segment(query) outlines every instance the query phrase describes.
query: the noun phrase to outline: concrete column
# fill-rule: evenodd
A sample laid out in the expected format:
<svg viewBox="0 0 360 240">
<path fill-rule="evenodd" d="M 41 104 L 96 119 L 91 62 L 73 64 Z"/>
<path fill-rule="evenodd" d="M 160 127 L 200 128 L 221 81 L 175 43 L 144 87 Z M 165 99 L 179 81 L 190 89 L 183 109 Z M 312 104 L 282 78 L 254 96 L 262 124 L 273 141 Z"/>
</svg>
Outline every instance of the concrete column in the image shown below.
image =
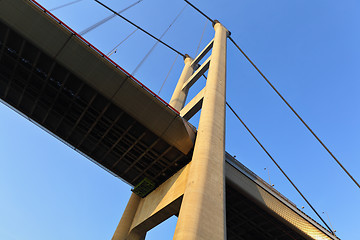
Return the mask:
<svg viewBox="0 0 360 240">
<path fill-rule="evenodd" d="M 175 109 L 180 112 L 180 111 L 183 107 L 185 103 L 188 91 L 188 89 L 186 89 L 182 90 L 183 85 L 190 77 L 193 73 L 194 69 L 191 65 L 192 60 L 186 53 L 184 61 L 185 65 L 183 69 L 182 73 L 179 79 L 169 104 Z"/>
<path fill-rule="evenodd" d="M 225 127 L 226 61 L 226 44 L 228 32 L 218 21 L 214 26 L 215 31 L 215 35 L 211 58 L 203 102 L 196 141 L 186 187 L 174 236 L 174 240 L 212 240 L 210 239 L 222 240 L 226 239 L 225 208 L 225 176 L 224 172 L 225 154 Z"/>
<path fill-rule="evenodd" d="M 142 198 L 136 195 L 137 194 L 132 193 L 124 212 L 112 238 L 112 240 L 126 240 L 130 233 L 130 229 L 139 204 L 141 199 Z M 139 236 L 139 240 L 141 239 Z"/>
<path fill-rule="evenodd" d="M 139 232 L 135 231 L 131 231 L 129 235 L 126 239 L 127 240 L 145 240 L 146 234 L 146 233 Z"/>
</svg>

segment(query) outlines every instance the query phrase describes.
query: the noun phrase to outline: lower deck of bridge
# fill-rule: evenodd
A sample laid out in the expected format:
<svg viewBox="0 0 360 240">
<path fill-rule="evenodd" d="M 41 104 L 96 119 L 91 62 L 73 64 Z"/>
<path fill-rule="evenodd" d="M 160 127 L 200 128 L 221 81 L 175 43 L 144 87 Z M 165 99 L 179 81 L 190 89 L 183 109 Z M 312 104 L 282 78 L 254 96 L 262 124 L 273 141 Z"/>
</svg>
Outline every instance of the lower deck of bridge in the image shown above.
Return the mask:
<svg viewBox="0 0 360 240">
<path fill-rule="evenodd" d="M 305 238 L 298 234 L 276 218 L 261 208 L 231 185 L 227 184 L 226 187 L 226 214 L 227 232 L 228 240 L 275 240 L 273 239 L 282 240 L 305 240 Z"/>
<path fill-rule="evenodd" d="M 189 158 L 161 138 L 150 131 L 132 117 L 79 78 L 33 44 L 11 29 L 5 24 L 0 22 L 0 98 L 15 109 L 30 118 L 66 143 L 83 153 L 97 164 L 135 186 L 145 178 L 151 180 L 155 185 L 159 185 L 189 162 Z"/>
</svg>

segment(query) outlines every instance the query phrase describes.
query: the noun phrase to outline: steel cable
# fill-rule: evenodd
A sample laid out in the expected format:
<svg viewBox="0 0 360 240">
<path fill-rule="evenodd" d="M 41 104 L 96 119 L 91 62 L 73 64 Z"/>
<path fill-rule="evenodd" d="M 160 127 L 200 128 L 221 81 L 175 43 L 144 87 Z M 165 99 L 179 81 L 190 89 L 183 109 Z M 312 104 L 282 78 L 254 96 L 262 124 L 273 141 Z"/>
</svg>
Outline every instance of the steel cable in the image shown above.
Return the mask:
<svg viewBox="0 0 360 240">
<path fill-rule="evenodd" d="M 354 178 L 340 162 L 328 148 L 320 139 L 308 125 L 302 118 L 295 110 L 280 93 L 274 86 L 267 78 L 251 60 L 245 53 L 231 37 L 229 36 L 230 41 L 231 41 L 251 64 L 263 78 L 270 86 L 282 100 L 290 109 L 302 123 L 310 132 L 317 140 L 322 146 L 331 156 L 343 170 L 352 180 L 356 185 L 360 188 L 359 184 Z"/>
<path fill-rule="evenodd" d="M 116 16 L 117 16 L 117 14 L 113 14 L 105 18 L 91 26 L 85 29 L 78 34 L 83 35 L 84 35 L 98 27 L 110 20 Z M 139 3 L 143 1 L 144 0 L 140 0 L 136 2 L 123 9 L 118 12 L 117 13 L 120 14 L 131 8 Z"/>
<path fill-rule="evenodd" d="M 354 178 L 340 162 L 324 143 L 321 140 L 308 125 L 294 109 L 285 99 L 274 86 L 267 78 L 251 60 L 232 38 L 233 37 L 229 36 L 229 39 L 244 56 L 257 71 L 264 79 L 276 93 L 290 109 L 302 123 L 310 132 L 322 146 L 330 155 L 354 183 L 356 184 L 359 189 L 360 185 Z M 200 10 L 186 0 L 183 0 L 186 2 L 196 10 L 210 21 L 215 24 L 215 21 L 210 18 Z"/>
<path fill-rule="evenodd" d="M 204 13 L 199 9 L 193 5 L 193 4 L 186 0 L 183 0 L 193 8 L 196 10 L 211 22 L 214 24 L 215 24 L 215 21 L 213 20 Z"/>
<path fill-rule="evenodd" d="M 162 34 L 158 40 L 152 47 L 144 57 L 141 61 L 136 67 L 131 74 L 133 77 L 135 74 L 142 65 L 146 60 L 152 52 L 156 47 L 161 40 L 170 29 L 172 26 L 181 15 L 187 6 L 186 4 L 182 10 L 181 10 L 170 24 Z"/>
<path fill-rule="evenodd" d="M 161 87 L 158 92 L 158 96 L 159 95 L 162 89 L 170 74 L 176 62 L 179 55 L 180 54 L 177 54 L 175 59 L 171 67 L 170 68 L 169 73 L 168 71 L 167 75 L 164 80 Z"/>
<path fill-rule="evenodd" d="M 232 112 L 238 119 L 250 134 L 258 144 L 273 162 L 282 173 L 296 190 L 315 213 L 319 218 L 325 225 L 330 231 L 333 235 L 335 235 L 331 228 L 329 227 L 320 215 L 314 208 L 306 198 L 297 187 L 293 182 L 283 170 L 271 155 L 256 137 L 243 121 L 239 116 L 229 104 L 227 101 L 226 104 Z"/>
<path fill-rule="evenodd" d="M 81 0 L 75 0 L 75 1 L 67 3 L 51 9 L 48 11 L 54 11 L 62 8 L 68 6 L 72 5 L 78 2 L 83 1 Z"/>
<path fill-rule="evenodd" d="M 198 45 L 197 48 L 195 56 L 195 59 L 199 51 L 202 41 L 202 40 L 204 36 L 204 35 L 207 25 L 208 22 L 206 20 L 205 24 L 201 37 Z"/>
<path fill-rule="evenodd" d="M 107 55 L 108 57 L 115 52 L 117 48 L 129 38 L 138 30 L 137 28 L 132 32 L 124 39 L 111 50 Z"/>
<path fill-rule="evenodd" d="M 226 104 L 233 113 L 247 130 L 269 157 L 283 174 L 291 184 L 306 202 L 325 225 L 334 236 L 335 236 L 334 232 L 332 230 L 326 223 L 323 219 L 310 203 L 300 191 L 287 175 L 277 163 L 274 159 L 270 154 L 260 142 L 246 125 L 238 115 L 231 107 L 228 103 L 227 101 Z M 297 113 L 293 109 L 282 96 L 273 86 L 269 81 L 255 65 L 241 49 L 231 37 L 229 35 L 229 38 L 234 44 L 244 55 L 247 59 L 273 88 L 283 100 L 293 111 L 298 117 L 308 128 L 318 140 L 328 151 L 335 159 L 339 164 L 341 166 L 342 166 L 332 154 L 320 140 L 313 132 Z M 200 10 L 186 0 L 183 0 L 186 2 L 201 14 L 214 24 L 216 22 L 210 18 Z M 352 177 L 350 174 L 350 177 L 354 180 L 356 184 L 360 187 L 357 183 Z M 349 173 L 343 168 L 348 174 L 349 176 Z"/>
<path fill-rule="evenodd" d="M 184 57 L 185 57 L 185 54 L 183 54 L 169 45 L 164 42 L 150 33 L 134 23 L 121 15 L 122 14 L 119 14 L 115 11 L 109 7 L 98 0 L 93 0 L 102 6 L 115 14 L 120 17 L 124 20 L 130 24 L 134 26 L 149 36 L 161 43 L 165 46 L 172 50 L 173 51 Z"/>
</svg>

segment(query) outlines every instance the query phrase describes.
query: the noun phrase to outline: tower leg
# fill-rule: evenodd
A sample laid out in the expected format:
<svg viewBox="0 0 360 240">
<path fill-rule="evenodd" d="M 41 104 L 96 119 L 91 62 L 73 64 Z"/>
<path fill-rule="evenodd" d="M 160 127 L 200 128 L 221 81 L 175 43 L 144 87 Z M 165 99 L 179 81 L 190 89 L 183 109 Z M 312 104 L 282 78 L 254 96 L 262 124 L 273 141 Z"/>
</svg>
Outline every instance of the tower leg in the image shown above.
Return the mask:
<svg viewBox="0 0 360 240">
<path fill-rule="evenodd" d="M 180 170 L 145 197 L 141 198 L 133 193 L 131 196 L 127 206 L 119 223 L 112 239 L 113 240 L 143 240 L 147 232 L 169 218 L 174 215 L 178 215 L 188 176 L 189 166 L 186 166 Z"/>
<path fill-rule="evenodd" d="M 219 23 L 214 24 L 215 31 L 215 35 L 208 75 L 205 91 L 195 147 L 182 203 L 180 210 L 178 221 L 173 239 L 180 240 L 207 240 L 214 239 L 219 240 L 226 239 L 225 218 L 225 181 L 224 176 L 225 148 L 225 93 L 226 88 L 225 84 L 226 76 L 226 43 L 228 31 Z"/>
<path fill-rule="evenodd" d="M 133 193 L 132 193 L 124 212 L 112 238 L 112 240 L 126 240 L 129 235 L 130 229 L 139 204 L 141 199 L 140 197 Z M 131 234 L 134 235 L 132 239 L 137 240 L 142 240 L 141 235 L 142 234 Z"/>
</svg>

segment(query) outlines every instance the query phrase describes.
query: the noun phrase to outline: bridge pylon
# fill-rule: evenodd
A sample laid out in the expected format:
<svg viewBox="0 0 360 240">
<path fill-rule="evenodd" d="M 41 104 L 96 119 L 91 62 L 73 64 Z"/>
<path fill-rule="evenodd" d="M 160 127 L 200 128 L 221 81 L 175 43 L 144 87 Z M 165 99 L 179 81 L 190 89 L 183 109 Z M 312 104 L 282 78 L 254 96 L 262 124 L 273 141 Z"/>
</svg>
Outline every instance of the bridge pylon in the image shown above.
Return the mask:
<svg viewBox="0 0 360 240">
<path fill-rule="evenodd" d="M 193 240 L 226 239 L 225 174 L 225 118 L 226 96 L 226 57 L 227 39 L 229 32 L 220 22 L 215 21 L 214 27 L 215 31 L 215 37 L 194 60 L 187 55 L 184 60 L 185 65 L 169 104 L 176 109 L 184 119 L 188 120 L 201 109 L 201 113 L 194 150 L 191 162 L 144 198 L 140 197 L 133 193 L 124 212 L 112 239 L 117 240 L 144 240 L 147 231 L 174 215 L 179 216 L 173 240 Z M 185 106 L 188 90 L 208 69 L 206 86 Z M 205 57 L 211 49 L 211 55 L 199 66 L 201 59 Z"/>
</svg>

